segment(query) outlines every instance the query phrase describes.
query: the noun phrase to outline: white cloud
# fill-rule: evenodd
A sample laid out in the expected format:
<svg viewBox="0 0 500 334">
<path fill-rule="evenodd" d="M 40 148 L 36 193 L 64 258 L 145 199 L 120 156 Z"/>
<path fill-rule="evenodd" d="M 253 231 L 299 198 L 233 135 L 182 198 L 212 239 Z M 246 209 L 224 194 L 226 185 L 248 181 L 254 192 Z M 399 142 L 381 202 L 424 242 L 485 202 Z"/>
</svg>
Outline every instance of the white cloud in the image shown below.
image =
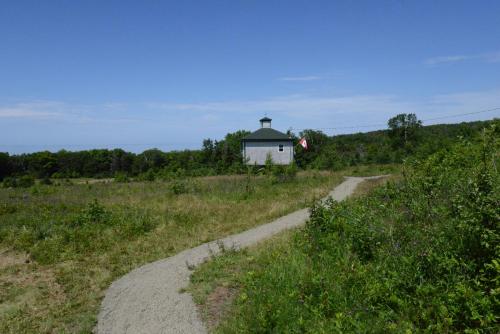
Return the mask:
<svg viewBox="0 0 500 334">
<path fill-rule="evenodd" d="M 490 90 L 492 91 L 470 92 L 436 95 L 416 100 L 402 98 L 395 95 L 357 95 L 336 97 L 296 95 L 254 100 L 207 102 L 184 104 L 162 103 L 151 104 L 148 106 L 157 112 L 162 112 L 172 117 L 177 114 L 191 115 L 190 119 L 196 124 L 205 124 L 211 120 L 225 120 L 226 124 L 241 124 L 249 119 L 253 120 L 266 113 L 289 126 L 300 128 L 309 127 L 315 128 L 330 127 L 342 127 L 347 126 L 358 127 L 369 124 L 376 124 L 383 128 L 390 117 L 400 113 L 415 113 L 421 119 L 431 119 L 437 117 L 448 116 L 488 109 L 500 106 L 500 90 Z M 465 120 L 479 119 L 477 115 L 472 117 L 452 118 L 450 122 Z M 491 118 L 500 114 L 498 111 L 484 114 L 483 118 Z"/>
<path fill-rule="evenodd" d="M 491 52 L 489 53 L 485 53 L 469 55 L 455 55 L 434 57 L 426 59 L 424 63 L 431 66 L 436 65 L 450 63 L 454 63 L 461 62 L 469 60 L 476 60 L 484 62 L 493 63 L 500 62 L 500 52 Z"/>
<path fill-rule="evenodd" d="M 359 95 L 340 97 L 329 97 L 298 95 L 285 96 L 256 100 L 208 102 L 181 104 L 161 103 L 149 104 L 150 108 L 168 111 L 186 111 L 220 113 L 262 113 L 267 112 L 284 114 L 288 116 L 305 117 L 309 117 L 314 115 L 319 116 L 326 114 L 343 114 L 361 112 L 393 111 L 397 109 L 409 109 L 410 105 L 398 100 L 396 96 L 388 95 Z"/>
<path fill-rule="evenodd" d="M 425 61 L 425 64 L 430 65 L 435 65 L 445 63 L 453 63 L 463 61 L 471 58 L 469 57 L 471 56 L 458 55 L 454 55 L 456 56 L 443 56 L 430 58 Z"/>
<path fill-rule="evenodd" d="M 43 101 L 41 102 L 35 102 L 19 103 L 9 106 L 0 106 L 0 118 L 19 118 L 40 119 L 57 118 L 62 116 L 61 111 L 62 103 L 50 101 Z"/>
<path fill-rule="evenodd" d="M 477 111 L 500 107 L 500 90 L 489 90 L 491 91 L 471 92 L 466 92 L 446 94 L 433 96 L 429 101 L 428 105 L 423 109 L 429 113 L 433 112 L 433 113 L 442 115 L 453 114 L 457 114 Z M 498 116 L 500 112 L 492 113 L 491 116 Z"/>
<path fill-rule="evenodd" d="M 29 102 L 22 102 L 9 105 L 0 105 L 0 118 L 7 119 L 19 119 L 25 121 L 31 120 L 36 121 L 50 120 L 55 121 L 61 121 L 73 123 L 107 123 L 134 122 L 140 120 L 135 117 L 128 117 L 122 114 L 130 108 L 130 105 L 123 103 L 107 103 L 91 105 L 87 105 L 55 101 L 31 101 Z"/>
<path fill-rule="evenodd" d="M 297 77 L 283 77 L 277 79 L 280 81 L 312 81 L 319 80 L 322 78 L 319 76 L 301 76 Z"/>
<path fill-rule="evenodd" d="M 9 106 L 0 106 L 0 118 L 17 118 L 23 122 L 49 119 L 68 123 L 76 128 L 80 123 L 92 126 L 100 124 L 127 124 L 139 127 L 147 133 L 148 129 L 160 128 L 166 131 L 193 131 L 204 133 L 223 133 L 242 128 L 252 128 L 257 119 L 267 113 L 278 122 L 280 127 L 310 128 L 335 127 L 360 127 L 364 125 L 376 124 L 383 128 L 388 118 L 400 113 L 416 113 L 420 119 L 426 119 L 476 111 L 500 106 L 500 89 L 495 90 L 436 95 L 418 99 L 409 99 L 394 95 L 377 94 L 365 95 L 331 96 L 293 95 L 250 100 L 221 101 L 192 103 L 180 103 L 158 102 L 130 104 L 115 103 L 111 104 L 82 105 L 59 102 L 38 102 L 20 103 Z M 483 114 L 487 118 L 492 118 L 500 113 Z M 461 121 L 458 117 L 450 121 Z M 475 119 L 471 117 L 463 120 Z"/>
</svg>

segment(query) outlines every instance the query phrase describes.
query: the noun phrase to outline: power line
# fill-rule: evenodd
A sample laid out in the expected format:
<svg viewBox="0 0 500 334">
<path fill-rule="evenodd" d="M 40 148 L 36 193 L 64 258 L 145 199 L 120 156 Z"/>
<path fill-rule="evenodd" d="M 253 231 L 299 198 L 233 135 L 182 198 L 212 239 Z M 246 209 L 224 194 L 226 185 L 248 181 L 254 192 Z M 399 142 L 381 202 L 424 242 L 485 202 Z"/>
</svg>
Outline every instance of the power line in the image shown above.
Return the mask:
<svg viewBox="0 0 500 334">
<path fill-rule="evenodd" d="M 440 117 L 423 120 L 422 120 L 423 122 L 435 120 L 451 118 L 462 116 L 469 115 L 477 114 L 487 112 L 498 110 L 500 110 L 500 107 L 496 107 L 496 108 L 489 109 L 473 112 L 458 114 Z"/>
<path fill-rule="evenodd" d="M 500 110 L 500 106 L 495 108 L 489 109 L 472 112 L 458 114 L 426 119 L 420 121 L 425 122 L 436 120 L 444 119 L 453 118 L 461 116 L 477 114 L 487 112 L 498 110 Z M 387 126 L 387 123 L 377 123 L 379 124 L 374 124 L 354 126 L 331 127 L 317 128 L 313 129 L 316 130 L 335 130 L 346 129 L 367 128 L 372 127 Z M 290 130 L 309 130 L 311 129 L 305 128 L 290 128 Z"/>
</svg>

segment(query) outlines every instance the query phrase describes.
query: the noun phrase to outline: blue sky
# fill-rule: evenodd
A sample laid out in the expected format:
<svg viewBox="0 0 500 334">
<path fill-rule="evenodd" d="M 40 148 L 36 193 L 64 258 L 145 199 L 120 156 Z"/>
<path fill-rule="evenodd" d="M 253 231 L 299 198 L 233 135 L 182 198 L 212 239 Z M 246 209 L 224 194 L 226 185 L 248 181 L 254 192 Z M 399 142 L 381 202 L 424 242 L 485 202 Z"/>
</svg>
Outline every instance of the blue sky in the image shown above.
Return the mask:
<svg viewBox="0 0 500 334">
<path fill-rule="evenodd" d="M 153 147 L 169 150 L 201 147 L 202 138 L 221 139 L 226 133 L 242 129 L 252 130 L 258 127 L 258 121 L 265 113 L 273 119 L 273 127 L 283 131 L 287 129 L 353 127 L 348 129 L 324 130 L 329 134 L 384 128 L 388 118 L 398 113 L 414 112 L 421 120 L 500 107 L 500 1 L 263 1 L 30 1 L 14 0 L 0 2 L 0 151 L 18 153 L 45 150 L 103 148 L 119 147 L 136 152 Z M 500 110 L 447 119 L 442 121 L 455 122 L 500 117 Z M 383 124 L 372 128 L 358 127 L 372 124 Z"/>
</svg>

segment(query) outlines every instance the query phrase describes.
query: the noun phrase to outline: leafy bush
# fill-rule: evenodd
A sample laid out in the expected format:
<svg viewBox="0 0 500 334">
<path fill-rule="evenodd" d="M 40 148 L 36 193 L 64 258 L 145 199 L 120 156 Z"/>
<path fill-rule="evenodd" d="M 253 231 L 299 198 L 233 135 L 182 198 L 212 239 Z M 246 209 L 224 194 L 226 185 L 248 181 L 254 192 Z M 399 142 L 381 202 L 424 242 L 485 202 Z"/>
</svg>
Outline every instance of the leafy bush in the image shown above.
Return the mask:
<svg viewBox="0 0 500 334">
<path fill-rule="evenodd" d="M 148 232 L 154 229 L 157 225 L 146 212 L 135 212 L 126 220 L 121 222 L 120 227 L 120 234 L 130 238 L 138 236 Z"/>
<path fill-rule="evenodd" d="M 154 170 L 150 169 L 144 173 L 140 174 L 137 179 L 140 181 L 148 181 L 150 182 L 155 181 L 156 177 Z"/>
<path fill-rule="evenodd" d="M 500 178 L 497 168 L 499 160 L 499 129 L 491 127 L 478 142 L 461 142 L 450 151 L 441 151 L 424 160 L 405 164 L 403 181 L 397 184 L 391 183 L 368 196 L 342 203 L 330 201 L 312 206 L 310 220 L 303 231 L 296 234 L 292 244 L 286 250 L 264 255 L 260 269 L 250 271 L 242 278 L 243 286 L 232 317 L 220 328 L 221 332 L 296 332 L 319 333 L 362 332 L 439 332 L 498 333 L 500 316 L 500 197 Z"/>
<path fill-rule="evenodd" d="M 293 164 L 285 165 L 273 165 L 271 169 L 271 175 L 273 183 L 288 182 L 294 180 L 295 180 L 297 173 L 297 169 L 296 165 L 292 163 Z"/>
<path fill-rule="evenodd" d="M 24 175 L 22 176 L 17 178 L 13 177 L 8 177 L 3 180 L 3 186 L 7 188 L 11 187 L 14 188 L 28 188 L 34 185 L 35 184 L 35 180 L 32 176 L 28 175 Z"/>
<path fill-rule="evenodd" d="M 76 218 L 73 223 L 74 226 L 82 226 L 86 224 L 104 224 L 110 221 L 110 214 L 95 198 L 94 201 L 88 204 L 86 208 L 84 208 Z"/>
<path fill-rule="evenodd" d="M 174 179 L 170 184 L 170 188 L 173 194 L 178 195 L 196 191 L 200 191 L 198 182 L 193 181 L 195 180 L 182 178 L 180 179 Z"/>
<path fill-rule="evenodd" d="M 291 181 L 295 179 L 297 174 L 297 167 L 295 163 L 293 163 L 286 165 L 279 165 L 274 163 L 270 154 L 268 154 L 266 158 L 265 165 L 260 171 L 265 175 L 269 177 L 272 183 L 281 183 Z M 249 171 L 247 168 L 247 174 Z"/>
<path fill-rule="evenodd" d="M 116 173 L 114 177 L 114 181 L 120 183 L 128 183 L 130 180 L 127 174 L 125 173 Z"/>
<path fill-rule="evenodd" d="M 171 185 L 171 189 L 174 194 L 177 195 L 183 194 L 189 191 L 188 190 L 185 180 L 174 180 Z"/>
</svg>

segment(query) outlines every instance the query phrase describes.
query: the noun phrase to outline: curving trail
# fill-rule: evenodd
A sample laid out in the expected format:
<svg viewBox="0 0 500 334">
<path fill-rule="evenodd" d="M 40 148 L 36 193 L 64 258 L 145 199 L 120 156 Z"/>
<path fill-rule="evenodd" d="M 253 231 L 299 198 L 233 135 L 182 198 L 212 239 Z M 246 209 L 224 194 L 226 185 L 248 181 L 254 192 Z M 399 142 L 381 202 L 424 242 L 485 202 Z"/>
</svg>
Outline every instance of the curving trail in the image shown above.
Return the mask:
<svg viewBox="0 0 500 334">
<path fill-rule="evenodd" d="M 95 332 L 99 334 L 124 333 L 138 334 L 143 333 L 180 333 L 193 334 L 206 332 L 190 294 L 178 292 L 188 286 L 191 273 L 190 268 L 200 264 L 212 255 L 220 252 L 219 244 L 223 243 L 226 248 L 234 247 L 239 248 L 249 246 L 272 236 L 286 229 L 297 227 L 305 223 L 309 216 L 308 209 L 303 209 L 280 218 L 270 223 L 256 227 L 241 233 L 233 235 L 183 251 L 174 256 L 145 265 L 134 270 L 112 283 L 106 293 L 102 303 Z M 379 178 L 383 176 L 373 177 L 348 177 L 329 194 L 334 200 L 341 201 L 351 194 L 359 183 L 367 179 Z"/>
</svg>

